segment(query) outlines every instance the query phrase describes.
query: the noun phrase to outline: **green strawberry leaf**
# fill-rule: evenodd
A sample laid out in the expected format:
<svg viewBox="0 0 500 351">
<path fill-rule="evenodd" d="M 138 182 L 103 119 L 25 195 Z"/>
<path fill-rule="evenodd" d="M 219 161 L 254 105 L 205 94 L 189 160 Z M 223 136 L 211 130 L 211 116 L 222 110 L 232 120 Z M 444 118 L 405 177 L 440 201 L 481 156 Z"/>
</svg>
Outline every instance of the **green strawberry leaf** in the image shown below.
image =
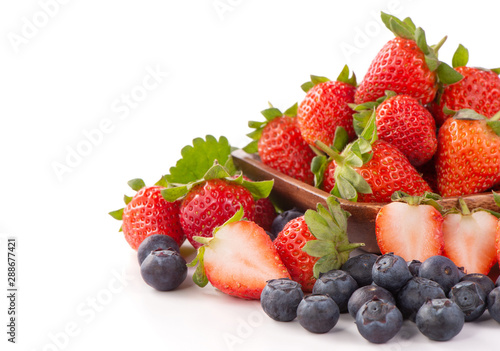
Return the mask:
<svg viewBox="0 0 500 351">
<path fill-rule="evenodd" d="M 290 117 L 296 117 L 297 115 L 298 107 L 298 103 L 296 103 L 293 105 L 284 112 L 283 115 Z"/>
<path fill-rule="evenodd" d="M 279 109 L 272 107 L 261 111 L 261 114 L 265 117 L 268 122 L 278 117 L 281 117 L 283 114 Z"/>
<path fill-rule="evenodd" d="M 324 173 L 328 164 L 328 160 L 326 156 L 322 155 L 319 155 L 314 157 L 311 163 L 311 171 L 314 175 L 314 183 L 315 187 L 320 188 L 320 185 L 321 187 L 323 181 Z"/>
<path fill-rule="evenodd" d="M 123 213 L 124 209 L 122 207 L 121 209 L 109 212 L 109 216 L 110 214 L 114 219 L 118 220 L 122 220 L 123 218 Z"/>
<path fill-rule="evenodd" d="M 311 82 L 315 85 L 321 84 L 322 83 L 329 82 L 330 80 L 329 78 L 320 76 L 311 75 L 310 78 L 311 78 Z"/>
<path fill-rule="evenodd" d="M 270 194 L 272 190 L 274 184 L 274 180 L 249 182 L 250 181 L 243 180 L 242 185 L 250 191 L 256 200 L 269 197 Z"/>
<path fill-rule="evenodd" d="M 349 69 L 347 65 L 345 65 L 342 70 L 337 79 L 337 81 L 345 83 L 355 87 L 357 86 L 356 76 L 353 71 L 351 76 L 349 76 L 350 72 Z"/>
<path fill-rule="evenodd" d="M 469 58 L 469 54 L 468 49 L 467 49 L 461 44 L 459 44 L 459 45 L 453 56 L 452 61 L 452 67 L 454 68 L 464 66 L 466 66 L 468 62 Z"/>
<path fill-rule="evenodd" d="M 339 255 L 335 252 L 322 257 L 317 261 L 313 268 L 313 275 L 318 279 L 321 273 L 325 273 L 331 270 L 335 269 L 339 269 L 342 265 L 342 263 L 340 263 Z"/>
<path fill-rule="evenodd" d="M 127 184 L 135 191 L 138 191 L 144 187 L 145 187 L 145 183 L 142 179 L 138 178 L 130 180 Z"/>
<path fill-rule="evenodd" d="M 230 156 L 231 152 L 231 148 L 226 137 L 222 136 L 218 139 L 208 134 L 205 139 L 199 138 L 193 139 L 193 145 L 185 146 L 181 151 L 182 158 L 178 160 L 175 166 L 170 168 L 170 174 L 166 175 L 166 180 L 170 183 L 175 183 L 186 184 L 197 180 L 203 177 L 207 171 L 213 164 L 216 159 L 221 164 L 225 164 Z"/>
<path fill-rule="evenodd" d="M 256 140 L 254 140 L 252 141 L 244 147 L 242 149 L 246 152 L 250 154 L 257 153 L 258 151 L 258 141 Z"/>
<path fill-rule="evenodd" d="M 163 197 L 166 201 L 173 202 L 182 197 L 186 195 L 192 187 L 193 186 L 184 185 L 182 186 L 172 187 L 160 190 Z"/>
<path fill-rule="evenodd" d="M 494 202 L 495 200 L 496 205 L 500 207 L 500 194 L 495 192 L 496 191 L 492 191 L 493 196 L 494 198 Z"/>
<path fill-rule="evenodd" d="M 487 125 L 491 128 L 496 135 L 500 136 L 500 121 L 494 120 L 493 121 L 489 120 L 488 122 L 487 120 Z"/>
<path fill-rule="evenodd" d="M 132 197 L 125 195 L 124 196 L 124 201 L 127 206 L 133 198 L 134 197 Z"/>
<path fill-rule="evenodd" d="M 205 248 L 206 247 L 202 246 L 198 249 L 198 253 L 195 259 L 186 266 L 190 267 L 194 267 L 197 263 L 198 265 L 192 277 L 194 283 L 200 287 L 205 287 L 208 283 L 208 279 L 205 272 L 204 265 L 204 256 Z"/>
<path fill-rule="evenodd" d="M 218 179 L 230 177 L 229 173 L 224 166 L 220 165 L 216 160 L 211 168 L 204 174 L 203 179 L 205 180 Z"/>
<path fill-rule="evenodd" d="M 322 257 L 327 255 L 336 249 L 334 244 L 333 241 L 330 241 L 318 239 L 319 240 L 315 240 L 309 241 L 307 242 L 302 249 L 303 251 L 307 252 L 307 254 L 313 257 Z"/>
<path fill-rule="evenodd" d="M 486 119 L 486 117 L 482 115 L 471 109 L 462 109 L 458 111 L 457 111 L 454 116 L 455 119 L 474 120 L 482 120 Z"/>
<path fill-rule="evenodd" d="M 304 215 L 304 219 L 311 233 L 319 240 L 323 240 L 327 241 L 329 240 L 333 240 L 334 238 L 333 234 L 328 223 L 317 211 L 311 210 L 307 210 Z"/>
<path fill-rule="evenodd" d="M 441 82 L 446 85 L 450 85 L 459 82 L 462 78 L 463 80 L 463 75 L 458 72 L 450 66 L 444 62 L 440 62 L 438 67 L 437 68 L 437 74 L 440 81 Z"/>
<path fill-rule="evenodd" d="M 344 149 L 349 142 L 349 136 L 347 132 L 344 127 L 338 126 L 337 126 L 335 131 L 333 143 L 332 147 L 337 151 L 340 152 Z"/>
</svg>

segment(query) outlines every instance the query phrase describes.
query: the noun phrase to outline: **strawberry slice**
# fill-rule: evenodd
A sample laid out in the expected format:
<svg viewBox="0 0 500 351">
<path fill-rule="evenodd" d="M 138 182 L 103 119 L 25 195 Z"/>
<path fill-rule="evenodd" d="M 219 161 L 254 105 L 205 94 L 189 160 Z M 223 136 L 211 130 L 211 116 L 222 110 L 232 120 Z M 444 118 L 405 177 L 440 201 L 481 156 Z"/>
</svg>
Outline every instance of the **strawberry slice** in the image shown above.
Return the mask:
<svg viewBox="0 0 500 351">
<path fill-rule="evenodd" d="M 215 229 L 212 237 L 194 237 L 198 241 L 204 245 L 198 249 L 198 255 L 188 266 L 199 264 L 193 276 L 193 281 L 202 288 L 209 282 L 216 288 L 229 295 L 246 299 L 260 299 L 260 295 L 268 280 L 280 278 L 290 278 L 289 273 L 280 258 L 271 240 L 264 230 L 254 222 L 242 220 L 244 211 L 241 207 L 237 213 L 221 226 Z"/>
<path fill-rule="evenodd" d="M 428 193 L 422 197 L 414 196 L 410 196 L 402 192 L 395 192 L 392 197 L 393 202 L 381 208 L 376 217 L 376 235 L 378 245 L 382 254 L 392 252 L 396 255 L 403 257 L 406 261 L 417 260 L 423 262 L 429 257 L 441 254 L 443 249 L 443 235 L 442 226 L 443 218 L 440 212 L 440 205 L 435 201 L 438 197 L 434 194 Z"/>
<path fill-rule="evenodd" d="M 454 209 L 445 215 L 443 224 L 444 244 L 444 255 L 451 259 L 458 266 L 462 266 L 467 273 L 479 273 L 487 275 L 493 265 L 497 261 L 495 243 L 497 233 L 498 219 L 492 214 L 479 208 L 470 212 L 464 200 L 460 197 L 459 202 L 461 209 Z"/>
</svg>

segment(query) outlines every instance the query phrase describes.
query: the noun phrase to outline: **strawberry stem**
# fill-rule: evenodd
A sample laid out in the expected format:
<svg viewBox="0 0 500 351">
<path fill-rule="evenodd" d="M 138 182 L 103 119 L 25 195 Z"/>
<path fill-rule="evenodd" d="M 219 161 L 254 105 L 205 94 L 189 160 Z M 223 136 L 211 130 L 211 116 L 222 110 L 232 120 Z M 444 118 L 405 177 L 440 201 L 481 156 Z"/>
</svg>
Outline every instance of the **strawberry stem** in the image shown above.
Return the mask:
<svg viewBox="0 0 500 351">
<path fill-rule="evenodd" d="M 436 55 L 437 55 L 437 54 L 439 50 L 446 41 L 447 40 L 447 36 L 444 37 L 436 44 L 431 47 L 433 48 Z"/>
<path fill-rule="evenodd" d="M 464 198 L 460 198 L 458 199 L 462 213 L 465 217 L 465 215 L 470 215 L 471 213 L 466 203 L 463 199 Z"/>
</svg>

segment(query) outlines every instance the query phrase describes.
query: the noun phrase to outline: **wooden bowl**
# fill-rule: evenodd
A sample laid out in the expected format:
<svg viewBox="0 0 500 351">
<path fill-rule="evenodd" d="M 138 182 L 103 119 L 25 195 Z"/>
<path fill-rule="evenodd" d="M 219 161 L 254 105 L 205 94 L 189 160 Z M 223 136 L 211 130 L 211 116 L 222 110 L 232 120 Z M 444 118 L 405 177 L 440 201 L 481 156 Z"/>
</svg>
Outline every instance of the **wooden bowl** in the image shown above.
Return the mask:
<svg viewBox="0 0 500 351">
<path fill-rule="evenodd" d="M 318 202 L 326 205 L 326 199 L 330 194 L 290 177 L 263 164 L 257 155 L 247 153 L 242 150 L 237 150 L 232 153 L 235 164 L 246 175 L 254 180 L 269 180 L 274 179 L 274 186 L 271 194 L 272 198 L 280 208 L 287 209 L 294 207 L 304 211 L 308 209 L 315 209 Z M 368 252 L 380 253 L 376 240 L 375 229 L 375 219 L 379 209 L 387 203 L 372 203 L 352 202 L 340 199 L 341 206 L 347 211 L 351 213 L 348 223 L 348 234 L 350 242 L 365 242 L 364 250 Z M 491 192 L 466 196 L 462 196 L 470 209 L 480 207 L 495 211 L 499 210 L 494 201 Z M 438 201 L 445 210 L 458 205 L 458 197 L 450 197 Z"/>
</svg>

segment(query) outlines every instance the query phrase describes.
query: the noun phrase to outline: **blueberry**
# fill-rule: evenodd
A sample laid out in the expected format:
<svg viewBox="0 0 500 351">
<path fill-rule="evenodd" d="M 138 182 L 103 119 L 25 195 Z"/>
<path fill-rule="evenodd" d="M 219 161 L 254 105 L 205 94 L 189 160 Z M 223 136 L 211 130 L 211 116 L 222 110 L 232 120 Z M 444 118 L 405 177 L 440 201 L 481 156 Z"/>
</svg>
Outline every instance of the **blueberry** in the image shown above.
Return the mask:
<svg viewBox="0 0 500 351">
<path fill-rule="evenodd" d="M 457 267 L 459 271 L 459 279 L 463 278 L 466 274 L 467 276 L 467 274 L 464 267 L 460 266 L 461 267 Z"/>
<path fill-rule="evenodd" d="M 486 308 L 486 295 L 481 287 L 476 283 L 472 281 L 462 281 L 452 287 L 449 294 L 449 298 L 459 306 L 464 314 L 465 321 L 467 322 L 475 320 L 483 314 Z"/>
<path fill-rule="evenodd" d="M 361 307 L 364 304 L 375 297 L 386 302 L 389 302 L 393 304 L 397 304 L 392 294 L 387 290 L 381 287 L 374 285 L 368 285 L 357 289 L 351 296 L 348 301 L 348 310 L 351 316 L 355 318 L 358 311 Z"/>
<path fill-rule="evenodd" d="M 180 252 L 179 246 L 174 239 L 167 235 L 159 234 L 155 234 L 149 236 L 144 239 L 138 248 L 137 253 L 138 257 L 139 265 L 141 265 L 148 255 L 153 251 L 159 249 L 168 250 L 166 249 L 171 249 L 175 251 Z"/>
<path fill-rule="evenodd" d="M 350 258 L 342 265 L 341 269 L 345 271 L 353 277 L 356 281 L 359 287 L 369 285 L 372 283 L 372 269 L 373 265 L 378 257 L 379 256 L 375 254 L 368 253 L 364 254 L 361 254 Z"/>
<path fill-rule="evenodd" d="M 499 276 L 496 281 L 495 286 L 498 287 L 500 286 L 500 276 Z"/>
<path fill-rule="evenodd" d="M 403 321 L 402 315 L 398 308 L 393 304 L 389 302 L 386 302 L 375 297 L 363 305 L 356 314 L 356 325 L 360 334 L 368 341 L 374 343 L 385 343 L 396 335 L 401 328 Z"/>
<path fill-rule="evenodd" d="M 433 280 L 440 284 L 446 294 L 448 294 L 452 286 L 458 283 L 460 278 L 459 275 L 459 270 L 452 260 L 444 256 L 436 255 L 428 258 L 424 261 L 420 267 L 419 276 L 425 278 Z"/>
<path fill-rule="evenodd" d="M 261 294 L 261 305 L 265 313 L 274 320 L 286 322 L 291 321 L 297 317 L 297 308 L 303 297 L 304 296 L 300 284 L 287 278 L 282 278 L 280 279 L 273 279 L 268 281 Z"/>
<path fill-rule="evenodd" d="M 372 268 L 372 277 L 374 283 L 394 293 L 406 284 L 412 277 L 406 262 L 403 258 L 392 253 L 388 253 L 377 258 L 377 259 Z"/>
<path fill-rule="evenodd" d="M 297 317 L 301 326 L 307 330 L 314 333 L 325 333 L 331 330 L 338 322 L 340 314 L 337 304 L 329 296 L 312 294 L 304 297 L 300 303 L 297 310 Z"/>
<path fill-rule="evenodd" d="M 433 299 L 428 301 L 418 310 L 416 317 L 416 325 L 420 332 L 431 340 L 441 341 L 445 341 L 449 340 L 458 334 L 462 330 L 464 323 L 464 315 L 459 306 L 449 299 Z"/>
<path fill-rule="evenodd" d="M 318 294 L 329 295 L 336 303 L 341 313 L 347 312 L 347 304 L 349 299 L 352 294 L 358 287 L 357 282 L 346 272 L 342 270 L 332 270 L 323 274 L 317 279 L 313 287 L 312 292 L 314 294 Z"/>
<path fill-rule="evenodd" d="M 285 211 L 279 214 L 273 221 L 271 228 L 271 232 L 274 236 L 275 237 L 281 232 L 286 224 L 293 219 L 304 215 L 304 213 L 295 208 L 293 208 L 293 209 Z"/>
<path fill-rule="evenodd" d="M 409 319 L 414 322 L 417 313 L 420 307 L 429 299 L 442 298 L 447 298 L 443 290 L 439 284 L 429 279 L 418 277 L 414 277 L 398 292 L 397 299 L 397 305 L 402 313 L 404 318 Z"/>
<path fill-rule="evenodd" d="M 165 250 L 159 249 L 151 252 L 141 265 L 141 274 L 145 282 L 152 287 L 161 291 L 169 291 L 178 287 L 187 277 L 187 269 L 186 262 L 182 256 L 177 251 L 171 250 Z"/>
<path fill-rule="evenodd" d="M 489 294 L 487 300 L 487 304 L 488 310 L 492 318 L 499 323 L 500 323 L 500 286 L 492 290 Z"/>
<path fill-rule="evenodd" d="M 493 283 L 492 279 L 485 275 L 480 273 L 472 273 L 464 276 L 459 280 L 462 281 L 472 281 L 477 283 L 483 290 L 486 296 L 495 288 L 495 284 Z"/>
<path fill-rule="evenodd" d="M 409 262 L 407 262 L 410 272 L 414 277 L 418 277 L 419 269 L 420 271 L 421 261 L 417 260 L 413 260 Z"/>
</svg>

